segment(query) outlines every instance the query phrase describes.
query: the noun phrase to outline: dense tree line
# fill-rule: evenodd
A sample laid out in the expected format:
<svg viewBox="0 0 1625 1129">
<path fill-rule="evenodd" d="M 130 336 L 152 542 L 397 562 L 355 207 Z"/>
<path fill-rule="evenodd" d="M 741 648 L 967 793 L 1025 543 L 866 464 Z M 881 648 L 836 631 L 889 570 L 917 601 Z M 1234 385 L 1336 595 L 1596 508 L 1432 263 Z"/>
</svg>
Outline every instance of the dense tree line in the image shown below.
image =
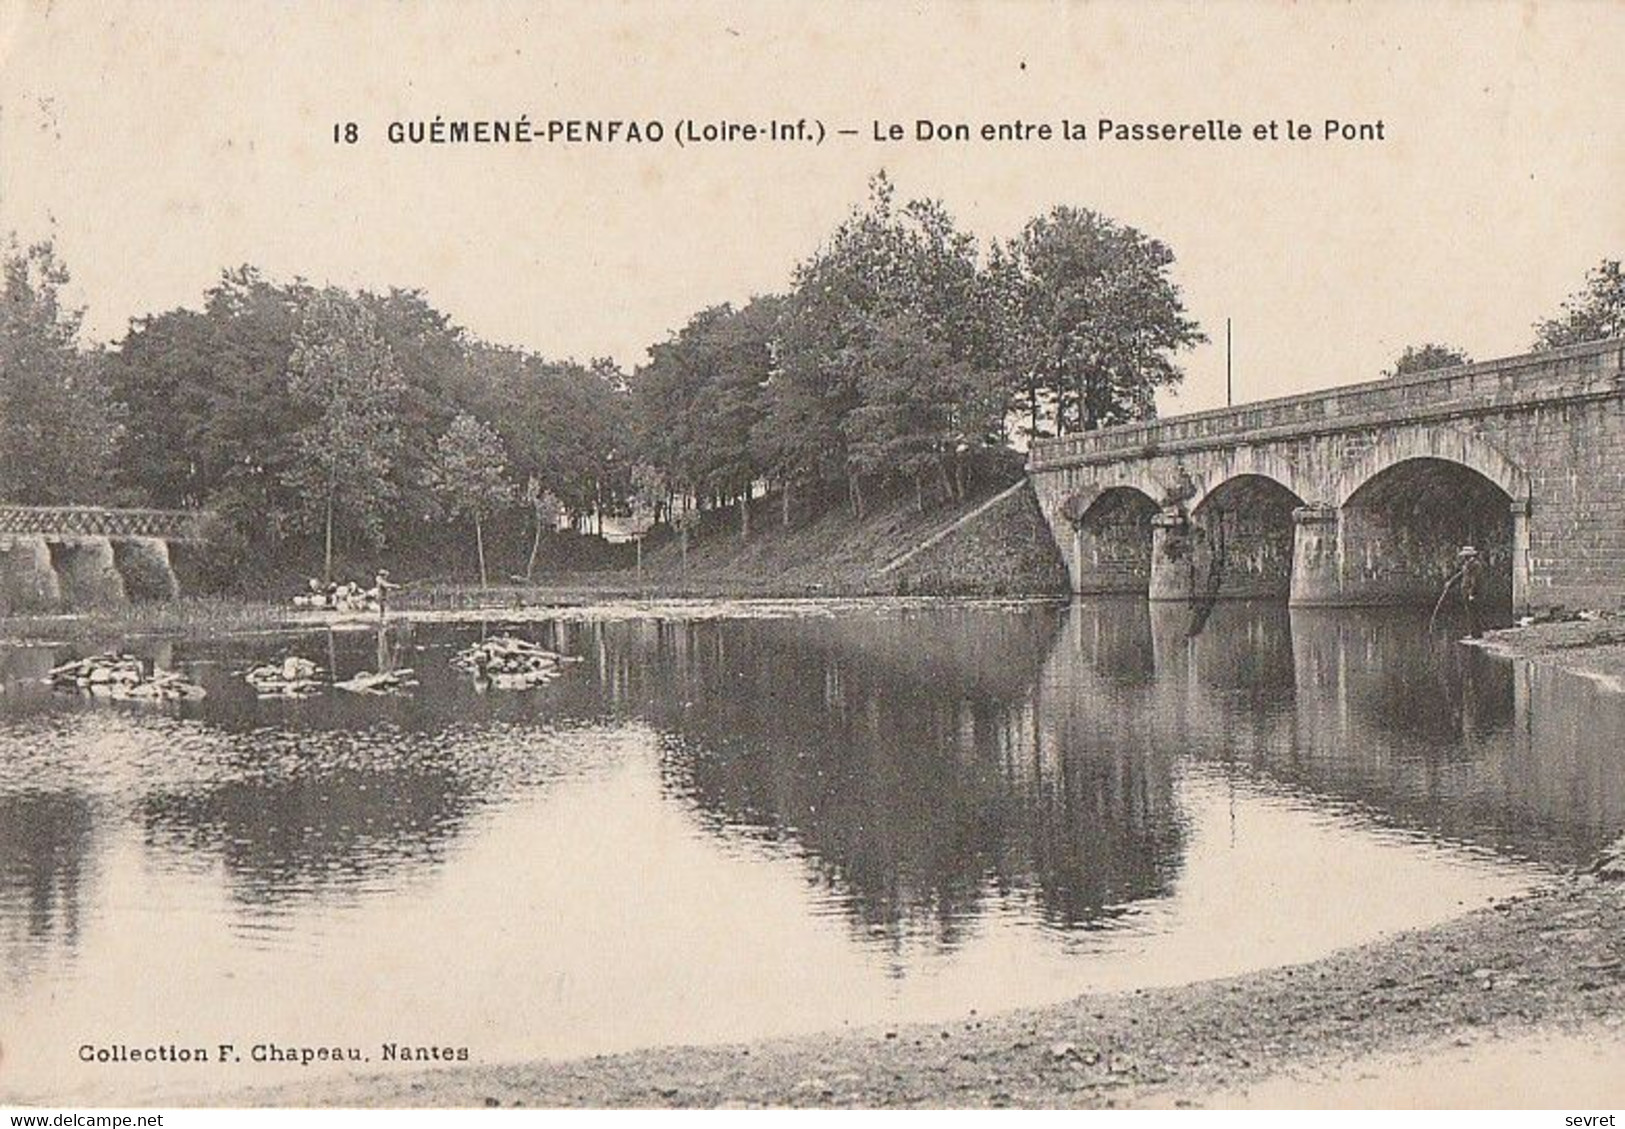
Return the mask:
<svg viewBox="0 0 1625 1129">
<path fill-rule="evenodd" d="M 766 481 L 778 490 L 785 523 L 798 495 L 820 500 L 839 490 L 860 516 L 876 491 L 909 490 L 922 509 L 930 499 L 959 499 L 1020 441 L 1153 415 L 1155 390 L 1180 380 L 1173 356 L 1203 339 L 1168 272 L 1174 257 L 1164 244 L 1094 212 L 1062 207 L 1032 221 L 1015 237 L 984 251 L 936 200 L 897 201 L 889 180 L 876 176 L 866 205 L 854 209 L 821 248 L 795 268 L 788 293 L 704 310 L 652 354 L 632 379 L 640 452 L 677 494 L 690 493 L 711 505 L 737 503 L 746 533 L 752 483 Z"/>
<path fill-rule="evenodd" d="M 1157 389 L 1178 383 L 1177 354 L 1203 339 L 1170 275 L 1172 251 L 1148 235 L 1088 210 L 1057 206 L 1006 240 L 982 246 L 935 200 L 900 202 L 882 174 L 867 197 L 791 274 L 786 292 L 700 310 L 629 375 L 608 360 L 562 361 L 476 339 L 414 291 L 358 292 L 269 279 L 250 266 L 225 271 L 199 306 L 140 317 L 112 347 L 85 347 L 78 313 L 62 304 L 68 274 L 49 244 L 5 248 L 0 323 L 0 501 L 27 504 L 87 503 L 211 508 L 225 518 L 212 550 L 223 576 L 262 566 L 325 568 L 403 546 L 464 544 L 472 532 L 482 576 L 494 530 L 513 569 L 534 570 L 544 538 L 563 515 L 583 527 L 612 513 L 670 522 L 687 536 L 700 512 L 736 509 L 740 533 L 749 535 L 753 499 L 767 484 L 783 523 L 837 502 L 862 514 L 878 495 L 909 497 L 919 507 L 962 497 L 1015 466 L 1026 440 L 1152 416 Z M 1606 261 L 1555 318 L 1537 325 L 1540 349 L 1621 332 L 1625 293 L 1617 261 Z M 1465 360 L 1459 350 L 1430 345 L 1401 356 L 1396 372 Z"/>
<path fill-rule="evenodd" d="M 524 500 L 532 519 L 551 527 L 559 513 L 583 520 L 601 499 L 625 492 L 608 479 L 626 441 L 628 401 L 624 377 L 610 365 L 554 361 L 481 342 L 460 329 L 416 291 L 355 292 L 268 280 L 250 266 L 226 271 L 197 310 L 179 309 L 138 319 L 114 348 L 88 351 L 77 344 L 78 316 L 59 301 L 67 276 L 48 246 L 8 252 L 0 350 L 0 481 L 5 501 L 27 504 L 91 503 L 211 508 L 225 518 L 213 546 L 213 570 L 224 576 L 294 561 L 331 571 L 335 553 L 351 560 L 427 539 L 448 520 L 483 522 Z M 475 451 L 492 465 L 470 464 L 471 423 L 482 428 Z M 491 473 L 502 475 L 505 490 L 489 492 Z M 512 480 L 534 487 L 527 496 Z"/>
<path fill-rule="evenodd" d="M 210 508 L 226 518 L 217 546 L 223 572 L 249 561 L 314 561 L 331 573 L 335 560 L 416 542 L 451 522 L 471 526 L 484 576 L 486 534 L 494 522 L 530 524 L 529 573 L 546 530 L 563 514 L 577 521 L 628 511 L 690 531 L 699 512 L 734 506 L 748 535 L 752 499 L 764 483 L 777 491 L 781 520 L 843 498 L 861 515 L 876 494 L 906 491 L 919 506 L 963 497 L 991 472 L 1010 473 L 1016 439 L 1094 427 L 1151 413 L 1155 388 L 1179 379 L 1172 355 L 1200 338 L 1167 274 L 1173 255 L 1157 241 L 1091 212 L 1058 208 L 986 253 L 935 200 L 898 201 L 884 174 L 872 181 L 870 194 L 792 274 L 786 293 L 701 310 L 628 376 L 609 361 L 563 362 L 473 339 L 415 291 L 352 292 L 268 279 L 250 266 L 225 272 L 200 305 L 137 318 L 123 340 L 103 352 L 79 348 L 77 317 L 57 300 L 67 275 L 45 246 L 7 257 L 7 323 L 29 328 L 0 389 L 10 399 L 4 456 L 30 473 L 6 478 L 10 501 L 76 500 Z"/>
</svg>

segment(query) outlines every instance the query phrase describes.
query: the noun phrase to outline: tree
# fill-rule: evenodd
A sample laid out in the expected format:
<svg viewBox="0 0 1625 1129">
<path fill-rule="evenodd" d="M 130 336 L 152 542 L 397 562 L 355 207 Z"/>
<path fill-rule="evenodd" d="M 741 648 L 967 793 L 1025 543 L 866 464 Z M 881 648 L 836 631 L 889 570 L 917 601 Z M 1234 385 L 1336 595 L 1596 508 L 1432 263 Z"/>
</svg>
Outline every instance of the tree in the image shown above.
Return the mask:
<svg viewBox="0 0 1625 1129">
<path fill-rule="evenodd" d="M 1534 351 L 1544 351 L 1580 343 L 1625 336 L 1625 277 L 1620 259 L 1606 260 L 1587 274 L 1586 287 L 1565 300 L 1560 317 L 1537 322 Z"/>
<path fill-rule="evenodd" d="M 723 502 L 734 501 L 739 505 L 741 537 L 749 534 L 749 499 L 752 485 L 759 473 L 751 434 L 764 412 L 763 389 L 772 374 L 778 298 L 755 298 L 739 311 L 726 304 L 703 309 L 669 340 L 649 349 L 651 361 L 634 375 L 634 394 L 646 455 L 672 484 L 686 492 Z"/>
<path fill-rule="evenodd" d="M 1002 349 L 1016 373 L 1011 392 L 1029 396 L 1030 429 L 1036 431 L 1042 398 L 1058 432 L 1085 430 L 1155 416 L 1155 390 L 1177 384 L 1183 377 L 1171 355 L 1207 339 L 1186 315 L 1180 290 L 1168 274 L 1175 257 L 1169 247 L 1135 229 L 1087 209 L 1060 206 L 1029 222 L 1020 234 L 1006 243 L 995 262 L 996 306 L 1004 324 Z"/>
<path fill-rule="evenodd" d="M 1435 343 L 1427 343 L 1420 346 L 1407 346 L 1396 360 L 1392 368 L 1383 372 L 1383 377 L 1390 378 L 1416 373 L 1464 365 L 1472 363 L 1471 357 L 1464 351 L 1452 346 Z"/>
<path fill-rule="evenodd" d="M 179 309 L 137 319 L 111 355 L 108 369 L 112 395 L 123 407 L 129 420 L 117 452 L 117 476 L 153 505 L 206 506 L 222 514 L 233 533 L 217 541 L 243 546 L 242 560 L 221 563 L 222 573 L 231 573 L 251 559 L 274 560 L 305 501 L 291 482 L 298 455 L 297 432 L 312 413 L 293 407 L 289 391 L 289 359 L 304 313 L 316 292 L 303 282 L 277 285 L 248 265 L 226 271 L 205 294 L 203 310 Z"/>
<path fill-rule="evenodd" d="M 49 241 L 22 248 L 10 243 L 0 261 L 0 378 L 0 497 L 22 504 L 109 502 L 109 472 L 118 431 L 115 409 L 104 384 L 101 359 L 80 349 L 76 341 L 82 314 L 62 306 L 61 293 L 70 277 Z"/>
<path fill-rule="evenodd" d="M 179 310 L 136 320 L 108 364 L 109 389 L 124 409 L 126 422 L 117 453 L 118 476 L 152 505 L 198 507 L 208 504 L 232 461 L 231 452 L 211 449 L 207 441 L 215 405 L 222 391 L 215 371 L 222 353 L 220 327 L 202 312 Z M 275 416 L 265 419 L 266 430 L 277 428 Z M 286 361 L 286 350 L 277 367 Z"/>
<path fill-rule="evenodd" d="M 764 466 L 785 483 L 845 478 L 853 509 L 862 516 L 866 478 L 911 477 L 872 445 L 854 453 L 853 414 L 868 404 L 871 424 L 887 403 L 897 408 L 896 387 L 876 393 L 889 375 L 876 362 L 899 359 L 896 351 L 879 344 L 886 328 L 907 322 L 916 341 L 929 345 L 964 378 L 991 380 L 994 338 L 982 290 L 975 239 L 959 230 L 941 202 L 919 199 L 897 207 L 892 184 L 883 172 L 871 180 L 868 205 L 853 211 L 816 255 L 798 265 L 780 324 L 777 365 L 768 389 L 766 417 L 756 429 L 755 445 Z M 966 387 L 955 394 L 981 399 L 976 390 Z M 999 413 L 994 413 L 989 426 L 997 433 Z"/>
<path fill-rule="evenodd" d="M 763 391 L 763 414 L 751 431 L 751 449 L 757 465 L 780 488 L 781 526 L 790 527 L 793 496 L 797 487 L 815 482 L 826 475 L 830 450 L 812 445 L 806 439 L 825 423 L 823 404 L 815 389 L 802 382 L 779 374 L 770 377 Z"/>
<path fill-rule="evenodd" d="M 470 363 L 478 374 L 481 388 L 476 413 L 490 423 L 503 439 L 517 475 L 537 477 L 542 490 L 553 494 L 574 522 L 602 506 L 616 506 L 625 490 L 624 475 L 632 463 L 625 450 L 631 428 L 629 396 L 618 389 L 625 379 L 611 364 L 597 363 L 591 368 L 572 361 L 553 361 L 519 350 L 480 344 L 472 347 Z"/>
<path fill-rule="evenodd" d="M 650 462 L 639 462 L 633 467 L 630 477 L 630 498 L 636 554 L 636 568 L 640 583 L 642 576 L 642 541 L 649 529 L 656 524 L 669 496 L 669 485 L 664 474 Z"/>
<path fill-rule="evenodd" d="M 630 499 L 633 515 L 640 525 L 647 527 L 658 523 L 670 493 L 669 481 L 663 471 L 652 463 L 641 460 L 633 466 L 630 476 Z"/>
<path fill-rule="evenodd" d="M 972 413 L 985 384 L 966 362 L 953 360 L 946 342 L 934 338 L 917 320 L 900 315 L 882 324 L 861 359 L 864 400 L 846 419 L 848 449 L 855 468 L 864 474 L 900 477 L 913 485 L 917 510 L 925 510 L 924 485 L 933 475 L 941 484 L 944 495 L 959 496 L 963 485 L 949 475 L 965 446 L 961 421 Z"/>
<path fill-rule="evenodd" d="M 438 441 L 424 471 L 425 484 L 454 518 L 468 518 L 474 522 L 481 587 L 487 586 L 488 576 L 483 537 L 483 523 L 512 499 L 512 488 L 506 477 L 506 459 L 501 440 L 493 430 L 469 414 L 458 415 Z"/>
<path fill-rule="evenodd" d="M 393 288 L 382 294 L 363 292 L 356 299 L 370 312 L 400 374 L 402 386 L 395 413 L 399 435 L 393 478 L 396 485 L 392 524 L 423 520 L 433 509 L 432 499 L 423 498 L 423 469 L 439 438 L 459 412 L 466 411 L 488 418 L 483 401 L 486 374 L 475 365 L 464 332 L 430 304 L 421 291 Z"/>
<path fill-rule="evenodd" d="M 528 557 L 524 577 L 527 584 L 532 583 L 544 530 L 556 528 L 560 517 L 566 512 L 563 504 L 552 492 L 544 489 L 540 479 L 531 474 L 527 479 L 523 497 L 532 510 L 534 525 L 532 545 Z"/>
<path fill-rule="evenodd" d="M 380 542 L 386 507 L 396 490 L 390 474 L 398 452 L 399 436 L 396 412 L 402 389 L 402 377 L 369 309 L 335 287 L 314 294 L 305 307 L 289 360 L 288 391 L 295 408 L 307 421 L 293 436 L 295 460 L 285 476 L 286 483 L 300 492 L 299 516 L 307 522 L 320 521 L 324 538 L 324 579 L 331 579 L 335 521 L 342 516 L 352 521 L 372 545 Z"/>
</svg>

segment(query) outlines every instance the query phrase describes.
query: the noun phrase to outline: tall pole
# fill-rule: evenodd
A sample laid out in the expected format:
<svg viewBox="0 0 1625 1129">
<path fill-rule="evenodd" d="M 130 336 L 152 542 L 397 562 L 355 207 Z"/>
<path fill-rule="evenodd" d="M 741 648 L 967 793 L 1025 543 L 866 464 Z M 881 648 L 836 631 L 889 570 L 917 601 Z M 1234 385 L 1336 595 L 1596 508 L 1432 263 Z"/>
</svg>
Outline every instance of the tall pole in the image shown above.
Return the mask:
<svg viewBox="0 0 1625 1129">
<path fill-rule="evenodd" d="M 1226 377 L 1227 407 L 1233 406 L 1232 352 L 1231 318 L 1227 317 L 1226 322 Z"/>
</svg>

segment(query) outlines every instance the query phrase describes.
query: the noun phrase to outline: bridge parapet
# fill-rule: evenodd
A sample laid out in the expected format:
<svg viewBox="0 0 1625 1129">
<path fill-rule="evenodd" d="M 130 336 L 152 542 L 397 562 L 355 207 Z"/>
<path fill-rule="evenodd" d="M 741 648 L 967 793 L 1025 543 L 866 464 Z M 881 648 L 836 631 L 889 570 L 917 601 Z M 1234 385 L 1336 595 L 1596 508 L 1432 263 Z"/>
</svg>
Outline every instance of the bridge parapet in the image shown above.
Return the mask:
<svg viewBox="0 0 1625 1129">
<path fill-rule="evenodd" d="M 66 537 L 155 538 L 170 542 L 199 542 L 205 539 L 207 526 L 215 519 L 210 511 L 72 506 L 41 507 L 35 506 L 0 506 L 0 535 L 34 536 L 48 538 Z"/>
<path fill-rule="evenodd" d="M 1540 352 L 1247 404 L 1107 428 L 1036 442 L 1029 456 L 1029 471 L 1231 446 L 1240 441 L 1253 442 L 1374 427 L 1398 421 L 1417 423 L 1491 414 L 1521 407 L 1616 396 L 1625 391 L 1625 337 Z"/>
</svg>

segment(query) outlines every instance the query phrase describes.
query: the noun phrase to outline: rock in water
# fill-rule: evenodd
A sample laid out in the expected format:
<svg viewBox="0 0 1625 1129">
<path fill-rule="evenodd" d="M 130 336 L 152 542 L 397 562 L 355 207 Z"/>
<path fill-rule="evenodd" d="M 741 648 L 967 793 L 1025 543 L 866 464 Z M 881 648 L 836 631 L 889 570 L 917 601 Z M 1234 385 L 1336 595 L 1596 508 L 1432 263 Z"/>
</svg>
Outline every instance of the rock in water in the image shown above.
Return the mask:
<svg viewBox="0 0 1625 1129">
<path fill-rule="evenodd" d="M 1602 852 L 1592 869 L 1592 873 L 1601 879 L 1608 881 L 1625 880 L 1625 836 L 1621 836 Z"/>
<path fill-rule="evenodd" d="M 581 661 L 579 656 L 570 656 L 551 651 L 527 640 L 511 636 L 496 636 L 459 651 L 452 660 L 452 666 L 475 675 L 477 687 L 483 682 L 500 689 L 525 689 L 545 684 L 560 674 L 564 665 Z"/>
<path fill-rule="evenodd" d="M 129 654 L 107 653 L 59 665 L 48 672 L 45 681 L 57 689 L 76 690 L 116 700 L 157 701 L 196 700 L 206 696 L 203 688 L 186 680 L 179 672 L 154 670 L 149 674 L 142 660 Z"/>
<path fill-rule="evenodd" d="M 322 670 L 315 662 L 296 656 L 289 656 L 276 663 L 258 666 L 242 674 L 260 697 L 306 697 L 321 691 L 323 684 L 320 679 Z"/>
<path fill-rule="evenodd" d="M 394 671 L 380 672 L 361 671 L 350 679 L 333 683 L 336 688 L 356 693 L 367 693 L 380 695 L 402 692 L 418 685 L 411 669 L 403 668 Z"/>
</svg>

